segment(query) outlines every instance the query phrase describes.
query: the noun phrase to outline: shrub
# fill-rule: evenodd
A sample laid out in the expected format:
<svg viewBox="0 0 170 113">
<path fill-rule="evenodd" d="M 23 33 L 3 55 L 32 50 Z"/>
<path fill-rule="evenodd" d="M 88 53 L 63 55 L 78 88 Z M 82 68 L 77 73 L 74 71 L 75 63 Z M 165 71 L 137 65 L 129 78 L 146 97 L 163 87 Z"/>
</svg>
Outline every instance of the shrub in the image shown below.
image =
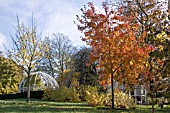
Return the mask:
<svg viewBox="0 0 170 113">
<path fill-rule="evenodd" d="M 18 85 L 21 79 L 22 74 L 22 70 L 21 67 L 16 64 L 16 63 L 9 59 L 4 57 L 4 56 L 0 54 L 0 94 L 6 94 L 17 93 L 18 91 Z"/>
<path fill-rule="evenodd" d="M 56 90 L 52 89 L 46 89 L 44 92 L 44 94 L 43 99 L 46 100 L 51 100 L 61 102 L 78 102 L 80 101 L 79 96 L 79 94 L 75 92 L 77 91 L 73 88 L 60 87 L 58 88 L 54 89 Z"/>
<path fill-rule="evenodd" d="M 99 93 L 97 89 L 97 87 L 88 86 L 86 89 L 86 100 L 89 105 L 94 106 L 100 105 L 103 106 L 111 106 L 111 94 L 110 92 L 106 93 Z M 130 109 L 135 108 L 135 103 L 133 98 L 124 93 L 120 91 L 117 91 L 113 94 L 115 94 L 114 97 L 114 102 L 115 108 L 121 108 Z"/>
<path fill-rule="evenodd" d="M 92 106 L 100 105 L 109 106 L 111 105 L 110 102 L 111 104 L 110 100 L 111 102 L 111 99 L 109 95 L 104 93 L 100 93 L 99 95 L 97 88 L 97 87 L 88 86 L 85 90 L 86 90 L 86 97 L 85 98 L 88 104 Z"/>
<path fill-rule="evenodd" d="M 48 88 L 44 90 L 43 98 L 41 99 L 47 100 L 51 100 L 52 93 L 54 92 L 54 89 L 50 88 Z"/>
<path fill-rule="evenodd" d="M 129 95 L 124 93 L 120 91 L 116 91 L 115 93 L 114 104 L 115 102 L 115 107 L 118 108 L 123 108 L 130 109 L 135 108 L 135 104 L 136 106 L 134 99 L 130 96 Z"/>
<path fill-rule="evenodd" d="M 80 102 L 79 93 L 77 93 L 77 90 L 73 88 L 68 88 L 68 90 L 67 94 L 69 102 Z"/>
</svg>

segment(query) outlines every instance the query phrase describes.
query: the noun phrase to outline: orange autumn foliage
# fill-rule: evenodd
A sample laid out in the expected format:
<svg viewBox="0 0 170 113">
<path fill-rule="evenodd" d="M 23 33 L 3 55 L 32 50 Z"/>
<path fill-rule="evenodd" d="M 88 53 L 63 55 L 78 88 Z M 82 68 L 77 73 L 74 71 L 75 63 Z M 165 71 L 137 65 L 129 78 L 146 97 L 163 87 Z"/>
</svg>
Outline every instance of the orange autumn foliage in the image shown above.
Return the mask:
<svg viewBox="0 0 170 113">
<path fill-rule="evenodd" d="M 102 5 L 105 11 L 105 13 L 101 13 L 96 10 L 92 3 L 88 3 L 88 9 L 85 8 L 81 10 L 83 14 L 79 17 L 79 15 L 77 19 L 79 22 L 77 25 L 79 30 L 84 33 L 84 37 L 82 37 L 82 40 L 92 47 L 91 57 L 90 58 L 91 62 L 97 61 L 99 64 L 98 69 L 100 76 L 100 83 L 103 85 L 110 84 L 111 80 L 110 78 L 111 74 L 114 74 L 114 80 L 118 81 L 120 83 L 125 82 L 129 84 L 135 84 L 137 81 L 138 76 L 140 73 L 145 71 L 145 66 L 143 65 L 147 62 L 149 55 L 153 48 L 144 43 L 144 41 L 146 33 L 141 34 L 140 35 L 138 31 L 140 26 L 136 23 L 130 23 L 133 17 L 130 17 L 122 16 L 118 9 L 118 11 L 117 12 L 109 9 L 106 5 Z"/>
</svg>

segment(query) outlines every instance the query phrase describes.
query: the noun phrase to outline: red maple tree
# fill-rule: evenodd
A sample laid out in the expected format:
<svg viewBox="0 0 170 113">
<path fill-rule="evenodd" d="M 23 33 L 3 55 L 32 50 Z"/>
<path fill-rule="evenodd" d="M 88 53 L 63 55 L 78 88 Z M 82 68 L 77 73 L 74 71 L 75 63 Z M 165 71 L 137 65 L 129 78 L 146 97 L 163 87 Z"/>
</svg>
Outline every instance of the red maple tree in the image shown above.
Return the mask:
<svg viewBox="0 0 170 113">
<path fill-rule="evenodd" d="M 103 6 L 105 13 L 101 13 L 96 10 L 92 3 L 88 3 L 88 9 L 86 8 L 82 9 L 82 13 L 84 13 L 80 16 L 77 16 L 77 20 L 80 22 L 77 25 L 79 30 L 84 33 L 84 37 L 82 37 L 82 40 L 86 42 L 87 44 L 91 46 L 92 50 L 90 58 L 91 62 L 98 61 L 99 65 L 98 67 L 100 76 L 100 82 L 102 85 L 106 85 L 111 84 L 112 88 L 112 108 L 114 108 L 114 91 L 113 84 L 114 80 L 119 82 L 119 84 L 122 84 L 122 82 L 126 83 L 127 85 L 132 84 L 136 84 L 138 76 L 145 70 L 145 65 L 147 62 L 149 55 L 153 48 L 146 44 L 144 42 L 145 37 L 146 33 L 144 32 L 140 35 L 138 31 L 141 26 L 136 23 L 132 23 L 130 22 L 135 17 L 129 16 L 123 16 L 121 13 L 121 9 L 114 11 L 107 6 L 108 5 L 103 4 Z"/>
</svg>

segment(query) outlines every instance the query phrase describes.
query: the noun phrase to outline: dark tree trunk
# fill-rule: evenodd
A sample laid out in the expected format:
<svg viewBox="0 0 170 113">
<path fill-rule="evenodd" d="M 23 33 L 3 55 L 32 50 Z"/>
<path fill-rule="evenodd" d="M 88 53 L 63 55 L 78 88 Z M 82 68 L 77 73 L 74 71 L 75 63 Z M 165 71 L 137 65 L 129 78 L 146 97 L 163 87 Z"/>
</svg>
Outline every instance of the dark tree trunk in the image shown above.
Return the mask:
<svg viewBox="0 0 170 113">
<path fill-rule="evenodd" d="M 28 73 L 28 78 L 27 91 L 27 102 L 30 102 L 30 73 Z"/>
<path fill-rule="evenodd" d="M 114 109 L 114 85 L 113 76 L 113 72 L 111 75 L 111 88 L 112 100 L 112 109 Z"/>
<path fill-rule="evenodd" d="M 169 14 L 168 17 L 170 20 L 170 0 L 168 0 L 168 10 Z"/>
<path fill-rule="evenodd" d="M 154 101 L 153 97 L 151 97 L 152 105 L 152 113 L 154 113 L 155 109 L 154 108 Z"/>
</svg>

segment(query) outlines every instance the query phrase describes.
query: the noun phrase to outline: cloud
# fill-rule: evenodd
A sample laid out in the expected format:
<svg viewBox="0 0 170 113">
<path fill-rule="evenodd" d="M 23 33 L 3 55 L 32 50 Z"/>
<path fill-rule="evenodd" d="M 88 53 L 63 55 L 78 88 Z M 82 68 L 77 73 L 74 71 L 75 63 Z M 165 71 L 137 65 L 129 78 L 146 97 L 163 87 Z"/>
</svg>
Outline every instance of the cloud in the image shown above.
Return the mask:
<svg viewBox="0 0 170 113">
<path fill-rule="evenodd" d="M 50 36 L 54 33 L 63 33 L 63 34 L 68 36 L 75 46 L 76 45 L 83 45 L 83 43 L 80 38 L 82 34 L 77 30 L 77 26 L 73 23 L 76 19 L 76 15 L 80 15 L 81 13 L 80 8 L 81 8 L 89 2 L 88 0 L 79 1 L 79 0 L 33 0 L 14 0 L 16 1 L 8 0 L 1 0 L 0 3 L 0 8 L 4 10 L 0 10 L 1 16 L 0 14 L 0 19 L 4 22 L 8 21 L 6 22 L 9 24 L 4 26 L 8 26 L 13 29 L 16 24 L 16 16 L 17 12 L 21 21 L 26 22 L 31 18 L 33 12 L 34 17 L 37 21 L 37 26 L 39 31 L 43 33 L 43 36 Z M 96 4 L 100 5 L 102 3 L 97 0 L 92 0 L 93 3 Z M 2 28 L 0 26 L 0 33 Z M 14 31 L 10 31 L 10 33 L 12 32 Z M 0 23 L 1 25 L 1 20 Z"/>
<path fill-rule="evenodd" d="M 44 23 L 45 23 L 43 27 L 43 32 L 46 34 L 50 34 L 55 33 L 57 32 L 62 33 L 68 36 L 69 36 L 70 40 L 76 44 L 76 45 L 81 43 L 81 42 L 80 38 L 79 38 L 81 34 L 80 33 L 77 29 L 76 24 L 75 26 L 74 22 L 76 19 L 76 14 L 78 14 L 79 13 L 78 8 L 74 7 L 73 6 L 75 5 L 68 3 L 70 2 L 61 2 L 60 4 L 59 2 L 57 6 L 56 4 L 56 7 L 49 5 L 44 8 L 48 9 L 51 8 L 51 11 L 48 11 L 45 13 L 49 15 L 45 15 L 44 13 L 43 17 L 45 17 Z"/>
<path fill-rule="evenodd" d="M 7 45 L 7 40 L 6 42 L 7 37 L 2 33 L 0 31 L 0 51 L 4 51 L 5 50 L 4 45 Z"/>
</svg>

